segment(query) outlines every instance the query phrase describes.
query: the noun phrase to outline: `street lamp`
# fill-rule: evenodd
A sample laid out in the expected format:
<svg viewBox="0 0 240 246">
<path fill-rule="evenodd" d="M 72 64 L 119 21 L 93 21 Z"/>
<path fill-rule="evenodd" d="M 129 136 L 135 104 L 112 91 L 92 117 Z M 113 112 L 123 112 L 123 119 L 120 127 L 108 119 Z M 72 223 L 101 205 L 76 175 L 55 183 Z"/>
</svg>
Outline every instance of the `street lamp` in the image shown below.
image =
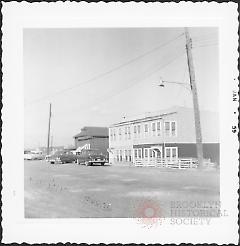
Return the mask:
<svg viewBox="0 0 240 246">
<path fill-rule="evenodd" d="M 161 87 L 165 87 L 165 83 L 173 84 L 177 84 L 183 86 L 188 90 L 190 91 L 192 90 L 188 87 L 191 86 L 187 83 L 180 82 L 176 81 L 166 81 L 161 79 L 163 78 L 160 78 L 160 82 L 159 86 Z"/>
<path fill-rule="evenodd" d="M 198 100 L 197 87 L 195 79 L 195 74 L 193 62 L 192 51 L 191 53 L 192 45 L 192 40 L 190 37 L 189 32 L 187 27 L 185 27 L 186 48 L 187 57 L 189 74 L 190 84 L 190 90 L 189 87 L 185 87 L 187 88 L 191 91 L 193 102 L 194 113 L 195 129 L 196 138 L 197 152 L 199 167 L 201 170 L 203 167 L 203 154 L 202 137 L 201 128 L 200 117 L 200 113 Z M 164 87 L 164 83 L 168 83 L 179 84 L 183 85 L 184 83 L 179 82 L 167 81 L 162 81 L 160 84 L 161 87 Z"/>
<path fill-rule="evenodd" d="M 195 95 L 191 84 L 175 81 L 166 81 L 161 79 L 163 78 L 160 78 L 160 82 L 159 86 L 161 87 L 165 87 L 165 83 L 173 84 L 177 84 L 183 86 L 190 91 L 193 97 L 194 107 L 195 128 L 196 132 L 196 138 L 197 150 L 199 165 L 200 168 L 202 168 L 203 160 L 202 140 L 201 134 L 200 119 L 200 114 L 198 106 L 198 104 L 196 108 L 196 105 L 194 105 L 199 103 L 196 103 L 197 97 L 195 88 Z M 190 89 L 189 87 L 190 85 Z"/>
</svg>

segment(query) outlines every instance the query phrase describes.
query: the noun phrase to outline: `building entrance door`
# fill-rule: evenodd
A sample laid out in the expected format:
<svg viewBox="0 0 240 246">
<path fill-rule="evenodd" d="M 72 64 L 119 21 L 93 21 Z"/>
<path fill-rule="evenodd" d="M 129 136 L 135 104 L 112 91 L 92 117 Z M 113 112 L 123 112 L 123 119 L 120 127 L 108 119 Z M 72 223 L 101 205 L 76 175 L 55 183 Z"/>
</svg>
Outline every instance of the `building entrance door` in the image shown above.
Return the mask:
<svg viewBox="0 0 240 246">
<path fill-rule="evenodd" d="M 151 148 L 153 149 L 155 153 L 155 156 L 158 160 L 160 158 L 161 160 L 163 155 L 162 154 L 162 146 L 155 146 Z"/>
</svg>

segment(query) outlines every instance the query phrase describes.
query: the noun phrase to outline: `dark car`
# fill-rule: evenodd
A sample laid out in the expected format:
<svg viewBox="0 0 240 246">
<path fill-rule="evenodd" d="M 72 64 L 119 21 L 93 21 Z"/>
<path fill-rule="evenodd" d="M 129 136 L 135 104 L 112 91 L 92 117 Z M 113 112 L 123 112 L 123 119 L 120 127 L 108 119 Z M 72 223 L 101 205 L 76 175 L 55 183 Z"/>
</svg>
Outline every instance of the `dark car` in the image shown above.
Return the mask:
<svg viewBox="0 0 240 246">
<path fill-rule="evenodd" d="M 68 151 L 58 151 L 54 153 L 54 154 L 47 157 L 47 161 L 51 163 L 52 164 L 60 164 L 76 162 L 77 158 L 77 156 Z"/>
<path fill-rule="evenodd" d="M 96 149 L 88 149 L 86 150 L 82 150 L 80 154 L 78 155 L 77 156 L 77 162 L 78 164 L 82 164 L 87 165 L 87 166 L 92 165 L 96 163 L 103 165 L 107 162 L 107 157 L 100 151 Z"/>
</svg>

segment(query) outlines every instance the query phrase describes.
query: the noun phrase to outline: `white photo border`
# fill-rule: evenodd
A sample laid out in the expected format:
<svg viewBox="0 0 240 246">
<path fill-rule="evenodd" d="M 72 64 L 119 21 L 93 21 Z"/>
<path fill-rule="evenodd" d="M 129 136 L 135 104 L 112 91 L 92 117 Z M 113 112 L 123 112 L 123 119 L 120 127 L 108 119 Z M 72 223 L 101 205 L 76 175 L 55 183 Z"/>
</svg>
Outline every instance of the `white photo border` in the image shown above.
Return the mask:
<svg viewBox="0 0 240 246">
<path fill-rule="evenodd" d="M 237 116 L 233 116 L 233 112 L 238 110 L 238 105 L 232 101 L 232 90 L 238 91 L 238 51 L 238 15 L 236 3 L 193 3 L 189 2 L 171 3 L 136 3 L 132 2 L 126 3 L 89 3 L 83 2 L 79 3 L 71 2 L 41 3 L 11 2 L 3 4 L 2 12 L 3 16 L 3 24 L 2 28 L 3 36 L 2 44 L 3 54 L 2 60 L 3 66 L 3 101 L 2 116 L 3 126 L 2 135 L 3 181 L 2 200 L 3 204 L 2 211 L 3 243 L 16 243 L 55 243 L 59 242 L 84 243 L 177 243 L 215 243 L 219 244 L 228 243 L 238 243 L 238 156 L 239 147 L 237 133 L 232 133 L 232 126 L 238 125 Z M 29 27 L 34 28 L 120 27 L 179 27 L 182 26 L 214 26 L 219 27 L 219 76 L 220 94 L 219 98 L 220 118 L 220 151 L 221 169 L 220 173 L 221 187 L 221 206 L 228 211 L 228 216 L 211 220 L 210 226 L 191 225 L 173 226 L 167 224 L 151 230 L 141 227 L 132 219 L 24 219 L 24 167 L 23 162 L 24 130 L 24 108 L 23 103 L 24 95 L 22 51 L 23 43 L 23 28 Z"/>
</svg>

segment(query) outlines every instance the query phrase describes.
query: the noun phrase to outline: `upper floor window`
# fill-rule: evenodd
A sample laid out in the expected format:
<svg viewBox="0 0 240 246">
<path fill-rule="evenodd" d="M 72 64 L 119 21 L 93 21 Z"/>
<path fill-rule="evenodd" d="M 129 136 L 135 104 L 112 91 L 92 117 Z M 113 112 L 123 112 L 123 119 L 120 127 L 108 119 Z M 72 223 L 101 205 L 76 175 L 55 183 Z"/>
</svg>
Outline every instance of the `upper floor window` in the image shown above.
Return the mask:
<svg viewBox="0 0 240 246">
<path fill-rule="evenodd" d="M 141 130 L 141 126 L 139 125 L 138 124 L 137 129 L 138 136 L 140 136 Z"/>
<path fill-rule="evenodd" d="M 127 139 L 127 130 L 128 132 L 127 126 L 125 126 L 125 139 Z"/>
<path fill-rule="evenodd" d="M 141 129 L 139 124 L 137 130 L 138 128 L 138 134 L 140 134 L 140 129 Z"/>
<path fill-rule="evenodd" d="M 165 125 L 165 134 L 166 136 L 170 136 L 170 122 L 167 122 L 166 120 Z"/>
<path fill-rule="evenodd" d="M 177 122 L 173 121 L 171 123 L 171 128 L 172 136 L 176 136 L 176 123 Z"/>
<path fill-rule="evenodd" d="M 159 120 L 157 123 L 157 136 L 160 136 L 161 134 L 161 122 Z"/>
<path fill-rule="evenodd" d="M 141 126 L 139 125 L 134 125 L 134 138 L 139 138 L 140 136 L 141 130 Z"/>
<path fill-rule="evenodd" d="M 148 132 L 148 124 L 145 124 L 144 127 L 145 134 L 146 133 Z"/>
<path fill-rule="evenodd" d="M 110 129 L 110 139 L 112 142 L 113 138 L 113 129 Z"/>
<path fill-rule="evenodd" d="M 121 140 L 122 132 L 121 134 L 121 129 L 120 127 L 118 131 L 119 135 L 119 140 Z"/>
<path fill-rule="evenodd" d="M 156 134 L 156 123 L 154 121 L 152 124 L 152 135 L 155 136 Z"/>
<path fill-rule="evenodd" d="M 132 138 L 131 137 L 130 125 L 128 128 L 128 139 Z"/>
<path fill-rule="evenodd" d="M 168 136 L 176 136 L 177 134 L 177 126 L 176 121 L 167 121 L 164 123 L 165 127 L 165 135 Z"/>
<path fill-rule="evenodd" d="M 135 124 L 134 129 L 134 136 L 136 139 L 137 130 L 137 126 Z"/>
</svg>

